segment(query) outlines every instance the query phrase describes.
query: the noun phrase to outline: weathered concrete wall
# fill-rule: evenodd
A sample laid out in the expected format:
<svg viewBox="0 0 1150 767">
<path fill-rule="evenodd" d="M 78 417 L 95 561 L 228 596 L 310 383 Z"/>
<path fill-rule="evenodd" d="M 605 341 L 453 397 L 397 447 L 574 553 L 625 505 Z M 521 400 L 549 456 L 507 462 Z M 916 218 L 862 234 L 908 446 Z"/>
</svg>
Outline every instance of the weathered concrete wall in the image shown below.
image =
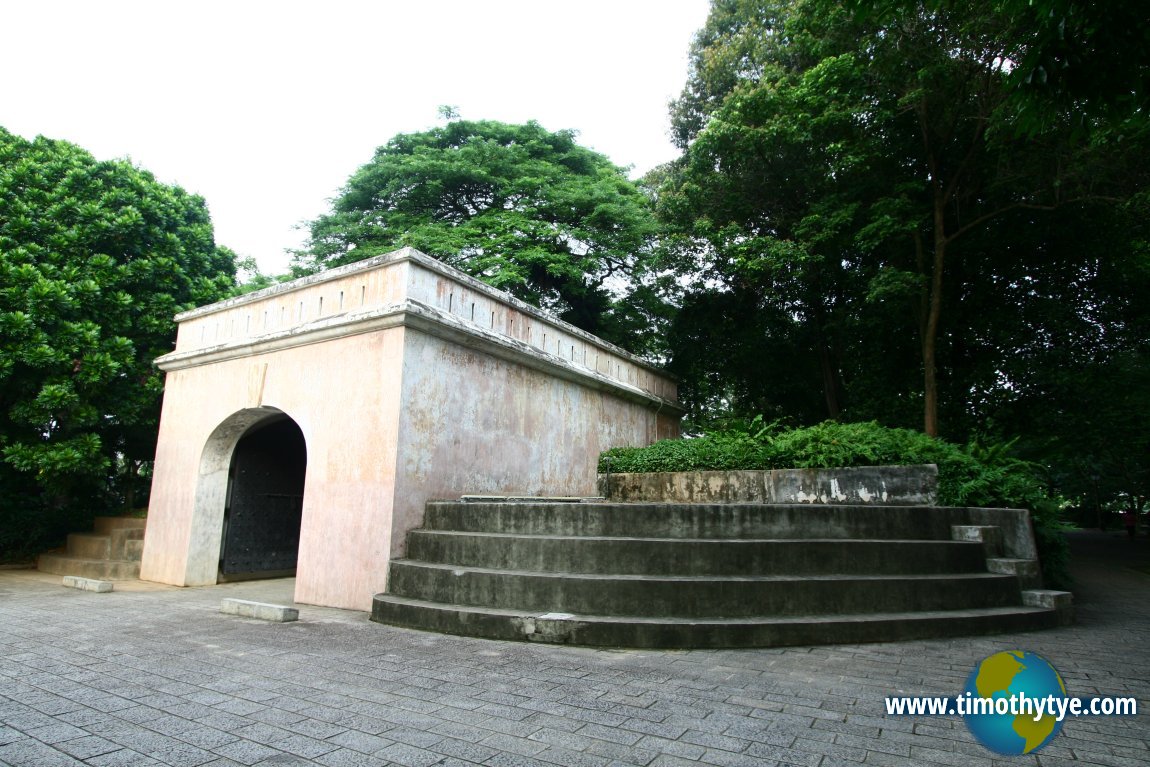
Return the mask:
<svg viewBox="0 0 1150 767">
<path fill-rule="evenodd" d="M 532 495 L 596 495 L 595 466 L 600 452 L 612 445 L 645 444 L 677 434 L 673 423 L 612 394 L 410 328 L 404 362 L 397 479 L 394 554 L 401 554 L 406 532 L 420 523 L 426 498 L 453 498 L 465 494 Z"/>
<path fill-rule="evenodd" d="M 285 413 L 301 427 L 308 450 L 296 592 L 299 602 L 369 610 L 373 594 L 385 590 L 389 559 L 402 551 L 407 530 L 420 524 L 424 500 L 470 492 L 593 494 L 594 464 L 601 449 L 679 436 L 675 382 L 631 355 L 409 249 L 182 314 L 176 349 L 157 362 L 168 373 L 141 578 L 180 585 L 216 583 L 231 455 L 245 431 L 263 419 Z"/>
<path fill-rule="evenodd" d="M 1008 557 L 1026 560 L 1037 560 L 1038 556 L 1030 513 L 1024 509 L 1005 509 L 970 507 L 966 508 L 948 508 L 952 525 L 987 525 L 1000 527 L 1003 538 L 1003 553 Z"/>
<path fill-rule="evenodd" d="M 389 552 L 400 390 L 400 377 L 385 375 L 388 363 L 398 368 L 402 355 L 404 328 L 396 328 L 169 372 L 141 570 L 141 578 L 180 585 L 203 585 L 217 582 L 228 472 L 232 451 L 247 428 L 270 415 L 284 413 L 296 421 L 304 435 L 308 456 L 297 580 L 297 599 L 311 603 L 348 606 L 382 583 L 375 564 Z M 360 360 L 359 375 L 345 375 L 347 360 Z"/>
<path fill-rule="evenodd" d="M 896 466 L 757 471 L 722 471 L 623 473 L 599 476 L 599 494 L 613 500 L 629 502 L 704 503 L 789 503 L 911 505 L 931 505 L 937 502 L 937 467 L 933 465 Z"/>
</svg>

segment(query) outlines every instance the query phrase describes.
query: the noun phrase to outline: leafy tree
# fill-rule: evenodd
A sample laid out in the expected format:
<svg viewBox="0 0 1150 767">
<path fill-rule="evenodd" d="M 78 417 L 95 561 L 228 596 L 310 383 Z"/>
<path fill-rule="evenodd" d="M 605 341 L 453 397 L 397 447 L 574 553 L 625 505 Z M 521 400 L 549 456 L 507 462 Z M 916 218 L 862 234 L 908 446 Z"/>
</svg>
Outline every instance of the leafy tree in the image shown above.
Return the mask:
<svg viewBox="0 0 1150 767">
<path fill-rule="evenodd" d="M 1147 245 L 1149 212 L 1137 205 L 1118 209 L 1096 206 L 1077 214 L 1043 220 L 1046 229 L 1041 262 L 1024 272 L 1018 267 L 1022 259 L 1002 259 L 996 269 L 1010 296 L 998 309 L 995 323 L 979 315 L 988 315 L 989 303 L 975 295 L 960 307 L 978 338 L 1001 352 L 996 372 L 984 365 L 971 390 L 978 392 L 977 413 L 999 431 L 1021 435 L 1018 447 L 1030 457 L 1053 465 L 1060 490 L 1091 511 L 1082 521 L 1095 525 L 1098 507 L 1143 508 L 1150 500 L 1150 414 L 1143 404 L 1150 387 L 1150 305 L 1143 299 L 1150 289 L 1150 249 Z M 992 376 L 1003 376 L 1010 386 L 990 386 Z"/>
<path fill-rule="evenodd" d="M 969 406 L 963 387 L 971 339 L 955 307 L 981 286 L 973 261 L 1000 272 L 991 254 L 1012 241 L 1009 257 L 1025 270 L 1041 271 L 1041 254 L 1048 246 L 1034 222 L 1053 211 L 1078 211 L 1101 202 L 1111 205 L 1145 186 L 1146 122 L 1094 120 L 1085 130 L 1077 116 L 1054 108 L 1038 127 L 1021 130 L 1011 62 L 1026 60 L 1028 42 L 1009 18 L 991 8 L 945 2 L 895 3 L 896 13 L 857 14 L 825 0 L 715 0 L 707 23 L 692 47 L 692 69 L 687 86 L 672 110 L 672 123 L 685 156 L 663 175 L 659 209 L 687 236 L 706 265 L 695 270 L 733 296 L 752 290 L 772 313 L 794 318 L 795 351 L 818 358 L 827 416 L 852 415 L 843 395 L 874 387 L 876 366 L 862 356 L 895 360 L 904 371 L 911 338 L 921 381 L 916 391 L 897 389 L 898 368 L 884 370 L 883 396 L 901 413 L 911 401 L 921 407 L 923 431 L 939 434 L 941 410 L 961 411 Z M 1004 349 L 986 346 L 980 362 L 993 369 Z M 984 298 L 1001 291 L 1004 283 L 991 280 Z M 949 408 L 942 398 L 948 391 L 958 393 Z"/>
<path fill-rule="evenodd" d="M 162 379 L 151 360 L 172 348 L 176 312 L 223 297 L 234 282 L 234 254 L 215 245 L 208 211 L 202 199 L 156 181 L 151 175 L 124 161 L 100 162 L 74 144 L 40 137 L 29 142 L 0 128 L 0 507 L 0 552 L 41 543 L 37 538 L 60 533 L 59 526 L 112 505 L 134 502 L 133 494 L 144 489 L 147 467 L 154 455 Z"/>
<path fill-rule="evenodd" d="M 1111 0 L 1102 4 L 1085 0 L 998 0 L 992 7 L 1005 37 L 1013 42 L 1007 75 L 1015 130 L 1024 135 L 1036 135 L 1069 112 L 1087 128 L 1091 120 L 1100 117 L 1119 122 L 1143 119 L 1150 93 L 1150 14 L 1142 0 Z M 920 8 L 938 11 L 954 7 L 953 0 L 882 0 L 878 2 L 851 0 L 847 4 L 862 18 L 888 20 L 916 12 Z"/>
<path fill-rule="evenodd" d="M 650 290 L 646 264 L 656 229 L 647 196 L 604 156 L 578 145 L 571 131 L 549 132 L 533 121 L 522 125 L 457 119 L 427 132 L 397 135 L 375 153 L 374 159 L 354 173 L 333 203 L 331 212 L 312 222 L 310 245 L 295 258 L 294 269 L 298 275 L 357 261 L 404 246 L 414 247 L 535 305 L 551 310 L 573 324 L 631 349 L 642 350 L 655 339 L 644 333 L 659 310 Z"/>
<path fill-rule="evenodd" d="M 237 276 L 236 277 L 237 283 L 232 290 L 233 295 L 242 295 L 278 285 L 292 280 L 293 276 L 290 272 L 282 274 L 266 274 L 261 271 L 257 262 L 252 256 L 236 261 Z"/>
</svg>

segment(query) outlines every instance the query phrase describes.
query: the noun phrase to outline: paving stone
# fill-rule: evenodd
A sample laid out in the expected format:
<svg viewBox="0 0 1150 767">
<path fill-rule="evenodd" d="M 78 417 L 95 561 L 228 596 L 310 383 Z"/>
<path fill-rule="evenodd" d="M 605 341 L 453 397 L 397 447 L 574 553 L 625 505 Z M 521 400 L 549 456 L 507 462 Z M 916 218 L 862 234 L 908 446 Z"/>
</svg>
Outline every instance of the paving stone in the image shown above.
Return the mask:
<svg viewBox="0 0 1150 767">
<path fill-rule="evenodd" d="M 619 726 L 626 731 L 632 731 L 643 734 L 657 736 L 671 740 L 677 739 L 690 728 L 686 726 L 669 724 L 661 722 L 650 722 L 639 719 L 630 719 Z"/>
<path fill-rule="evenodd" d="M 120 750 L 120 745 L 97 736 L 89 735 L 55 744 L 57 749 L 77 758 L 83 760 Z"/>
<path fill-rule="evenodd" d="M 278 754 L 256 763 L 255 767 L 310 767 L 314 762 L 297 755 L 289 754 Z"/>
<path fill-rule="evenodd" d="M 158 743 L 139 745 L 144 739 L 135 739 L 133 745 L 143 753 L 156 759 L 161 762 L 178 767 L 197 767 L 214 759 L 215 755 L 208 751 L 171 739 L 164 743 Z"/>
<path fill-rule="evenodd" d="M 54 744 L 82 737 L 87 734 L 84 729 L 62 722 L 56 722 L 51 725 L 24 730 L 29 737 L 46 744 Z"/>
<path fill-rule="evenodd" d="M 390 763 L 354 750 L 341 748 L 318 757 L 314 760 L 314 764 L 320 764 L 329 767 L 387 767 Z"/>
<path fill-rule="evenodd" d="M 239 739 L 233 734 L 194 723 L 190 723 L 192 727 L 179 733 L 177 737 L 188 744 L 204 749 L 211 750 L 225 744 L 234 742 Z"/>
<path fill-rule="evenodd" d="M 217 712 L 197 719 L 196 722 L 201 725 L 228 732 L 250 725 L 252 721 L 241 716 L 227 713 L 228 712 Z"/>
<path fill-rule="evenodd" d="M 494 732 L 513 736 L 519 738 L 529 738 L 531 734 L 541 729 L 541 725 L 537 722 L 531 719 L 520 721 L 510 721 L 494 718 L 490 718 L 484 722 L 484 728 Z M 578 725 L 582 726 L 581 721 Z"/>
<path fill-rule="evenodd" d="M 529 756 L 533 756 L 546 749 L 547 745 L 543 743 L 500 733 L 495 733 L 479 743 L 502 752 L 506 752 Z"/>
<path fill-rule="evenodd" d="M 212 749 L 214 753 L 225 757 L 244 765 L 252 765 L 271 756 L 281 753 L 277 750 L 265 745 L 246 740 L 238 740 Z"/>
<path fill-rule="evenodd" d="M 578 731 L 579 735 L 629 746 L 635 744 L 642 736 L 638 733 L 623 729 L 608 727 L 592 723 L 585 726 Z"/>
<path fill-rule="evenodd" d="M 466 761 L 473 763 L 481 763 L 495 756 L 500 752 L 495 749 L 478 743 L 457 740 L 450 738 L 446 738 L 436 744 L 432 750 L 437 753 L 447 755 L 450 759 Z"/>
<path fill-rule="evenodd" d="M 115 695 L 108 695 L 101 692 L 98 696 L 85 698 L 84 702 L 85 708 L 95 711 L 108 713 L 120 711 L 137 705 L 134 701 Z M 67 721 L 74 722 L 74 718 L 83 716 L 86 711 L 72 711 L 69 715 L 61 717 Z"/>
<path fill-rule="evenodd" d="M 584 752 L 575 751 L 555 746 L 551 746 L 537 754 L 533 757 L 538 760 L 548 762 L 565 767 L 607 767 L 609 759 Z"/>
<path fill-rule="evenodd" d="M 268 724 L 283 726 L 301 721 L 306 717 L 298 713 L 283 710 L 276 708 L 263 708 L 248 715 L 251 719 Z"/>
<path fill-rule="evenodd" d="M 326 722 L 307 719 L 306 718 L 289 724 L 283 724 L 283 728 L 294 733 L 321 740 L 325 740 L 341 732 L 347 731 L 346 727 L 330 724 Z"/>
<path fill-rule="evenodd" d="M 651 762 L 650 767 L 700 767 L 700 762 L 696 760 L 687 759 L 672 755 L 666 754 L 660 754 L 655 760 Z"/>
<path fill-rule="evenodd" d="M 910 752 L 910 744 L 879 738 L 866 738 L 844 734 L 834 734 L 834 742 L 849 747 L 856 748 L 865 754 L 874 751 L 885 753 L 905 758 L 909 762 Z M 864 756 L 862 761 L 866 761 Z"/>
<path fill-rule="evenodd" d="M 441 756 L 431 751 L 402 743 L 395 743 L 378 752 L 376 756 L 386 761 L 409 767 L 428 767 L 440 761 Z"/>
<path fill-rule="evenodd" d="M 513 753 L 499 753 L 482 763 L 488 767 L 554 767 L 554 763 L 541 760 Z"/>
<path fill-rule="evenodd" d="M 477 742 L 487 737 L 491 734 L 490 730 L 484 728 L 452 721 L 447 722 L 442 722 L 434 726 L 431 731 L 443 736 L 470 742 Z"/>
<path fill-rule="evenodd" d="M 793 765 L 798 767 L 813 764 L 809 762 L 795 761 L 781 762 L 772 758 L 760 758 L 750 754 L 739 754 L 723 751 L 708 750 L 704 755 L 702 762 L 715 767 L 777 767 L 781 764 Z"/>
<path fill-rule="evenodd" d="M 37 574 L 0 572 L 0 766 L 179 767 L 401 765 L 543 767 L 682 767 L 686 765 L 858 765 L 992 767 L 1142 766 L 1150 763 L 1150 711 L 1133 718 L 1077 719 L 1036 756 L 1006 760 L 982 748 L 959 718 L 884 717 L 886 694 L 955 694 L 979 659 L 1004 649 L 1028 649 L 1051 659 L 1073 694 L 1123 694 L 1150 701 L 1148 577 L 1123 567 L 1121 558 L 1110 553 L 1076 561 L 1078 625 L 1040 633 L 880 644 L 728 651 L 618 651 L 495 642 L 429 634 L 371 624 L 359 613 L 301 606 L 299 623 L 275 625 L 220 615 L 216 609 L 224 597 L 286 605 L 291 600 L 291 581 L 247 582 L 198 589 L 122 590 L 101 598 L 37 581 Z M 1150 539 L 1141 555 L 1150 560 Z"/>
<path fill-rule="evenodd" d="M 130 749 L 122 749 L 89 759 L 85 762 L 92 767 L 160 767 L 165 763 Z M 206 763 L 203 767 L 215 764 L 218 760 Z"/>
<path fill-rule="evenodd" d="M 698 760 L 706 751 L 705 747 L 681 741 L 673 741 L 653 736 L 645 736 L 637 742 L 638 747 L 649 750 L 661 755 L 666 754 L 687 759 Z"/>
<path fill-rule="evenodd" d="M 31 738 L 25 738 L 0 747 L 0 761 L 6 762 L 14 767 L 81 767 L 83 762 L 46 744 Z"/>
<path fill-rule="evenodd" d="M 587 747 L 587 753 L 608 758 L 614 763 L 623 763 L 640 766 L 649 764 L 657 755 L 655 751 L 604 741 L 596 741 Z"/>
<path fill-rule="evenodd" d="M 232 714 L 243 717 L 250 717 L 257 712 L 265 710 L 268 707 L 256 702 L 237 698 L 232 698 L 225 702 L 211 707 L 214 711 Z M 204 714 L 204 719 L 211 714 Z"/>
<path fill-rule="evenodd" d="M 745 750 L 751 744 L 748 740 L 705 732 L 689 730 L 678 739 L 684 742 L 712 749 L 717 749 L 739 753 Z"/>
</svg>

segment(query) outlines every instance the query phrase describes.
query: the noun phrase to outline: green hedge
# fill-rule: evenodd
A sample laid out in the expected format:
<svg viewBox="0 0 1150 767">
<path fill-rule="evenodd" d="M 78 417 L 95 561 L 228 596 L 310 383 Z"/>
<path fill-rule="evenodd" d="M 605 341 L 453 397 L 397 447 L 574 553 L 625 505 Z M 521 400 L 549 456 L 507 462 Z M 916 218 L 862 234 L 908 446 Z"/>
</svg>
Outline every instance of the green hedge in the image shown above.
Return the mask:
<svg viewBox="0 0 1150 767">
<path fill-rule="evenodd" d="M 939 501 L 941 505 L 1030 508 L 1046 583 L 1053 587 L 1064 587 L 1069 583 L 1067 546 L 1063 532 L 1069 527 L 1060 520 L 1061 500 L 1050 495 L 1040 466 L 1010 456 L 1010 444 L 958 446 L 915 431 L 883 427 L 876 423 L 839 423 L 830 421 L 806 428 L 788 429 L 756 420 L 744 426 L 686 439 L 664 440 L 644 448 L 614 448 L 600 455 L 599 470 L 613 473 L 724 470 L 754 470 L 928 464 L 939 466 Z"/>
</svg>

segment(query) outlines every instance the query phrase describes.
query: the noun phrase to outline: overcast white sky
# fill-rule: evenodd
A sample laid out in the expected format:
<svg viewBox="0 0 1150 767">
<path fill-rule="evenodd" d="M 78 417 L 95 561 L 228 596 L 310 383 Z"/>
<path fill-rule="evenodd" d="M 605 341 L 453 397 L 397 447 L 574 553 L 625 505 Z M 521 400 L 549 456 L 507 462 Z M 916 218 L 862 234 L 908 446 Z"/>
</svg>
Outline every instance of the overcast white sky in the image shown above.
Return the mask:
<svg viewBox="0 0 1150 767">
<path fill-rule="evenodd" d="M 326 212 L 328 201 L 356 168 L 370 160 L 375 149 L 397 133 L 424 130 L 439 123 L 438 105 L 456 105 L 464 118 L 522 122 L 534 118 L 550 130 L 577 129 L 581 142 L 639 174 L 676 156 L 668 138 L 668 103 L 684 86 L 689 41 L 706 20 L 708 0 L 455 0 L 267 2 L 252 0 L 9 0 L 2 5 L 4 35 L 0 50 L 0 126 L 29 139 L 39 134 L 77 143 L 101 159 L 126 157 L 163 180 L 204 196 L 211 210 L 218 243 L 257 259 L 264 272 L 281 272 L 303 235 L 296 225 Z"/>
</svg>

